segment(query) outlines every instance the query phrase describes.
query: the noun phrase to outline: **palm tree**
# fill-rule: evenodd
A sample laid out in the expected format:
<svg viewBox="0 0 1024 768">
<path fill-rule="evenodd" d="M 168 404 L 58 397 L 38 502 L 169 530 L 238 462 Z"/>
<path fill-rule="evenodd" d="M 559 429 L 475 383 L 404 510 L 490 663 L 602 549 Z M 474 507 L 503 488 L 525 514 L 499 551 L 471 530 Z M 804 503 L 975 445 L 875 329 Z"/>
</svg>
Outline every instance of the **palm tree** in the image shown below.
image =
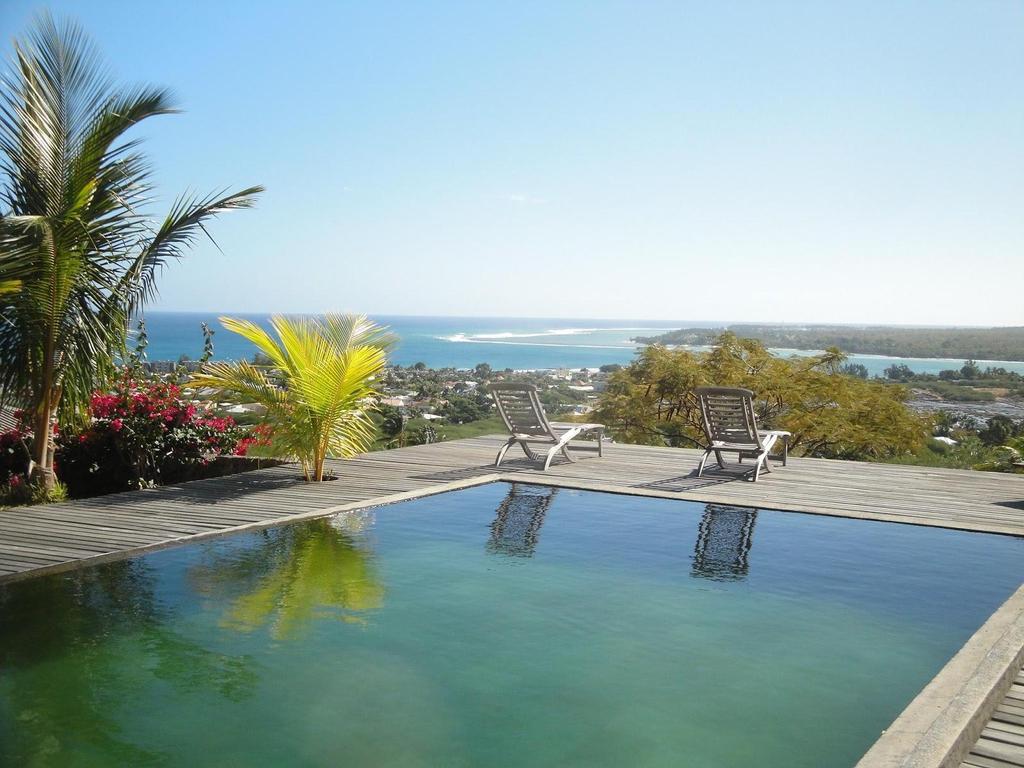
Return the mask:
<svg viewBox="0 0 1024 768">
<path fill-rule="evenodd" d="M 278 338 L 251 321 L 221 317 L 224 327 L 247 338 L 271 363 L 261 367 L 247 361 L 209 363 L 191 381 L 191 386 L 236 394 L 245 400 L 262 404 L 266 409 L 265 422 L 271 430 L 269 454 L 299 459 L 306 480 L 323 481 L 325 459 L 329 456 L 347 458 L 370 449 L 377 429 L 370 415 L 371 399 L 377 397 L 376 380 L 385 368 L 387 350 L 393 341 L 384 329 L 360 315 L 327 315 L 323 318 L 294 318 L 274 316 L 270 324 Z"/>
<path fill-rule="evenodd" d="M 147 118 L 175 112 L 169 92 L 155 87 L 117 88 L 100 65 L 97 50 L 77 24 L 41 15 L 23 40 L 15 43 L 12 70 L 0 80 L 0 278 L 0 362 L 0 402 L 16 402 L 27 409 L 35 434 L 32 475 L 49 488 L 53 482 L 53 421 L 81 418 L 89 395 L 125 346 L 129 319 L 156 293 L 155 278 L 168 259 L 180 258 L 214 216 L 228 210 L 251 207 L 261 188 L 255 186 L 236 193 L 179 198 L 158 226 L 143 212 L 152 198 L 149 163 L 138 150 L 138 141 L 123 138 L 131 127 Z"/>
</svg>

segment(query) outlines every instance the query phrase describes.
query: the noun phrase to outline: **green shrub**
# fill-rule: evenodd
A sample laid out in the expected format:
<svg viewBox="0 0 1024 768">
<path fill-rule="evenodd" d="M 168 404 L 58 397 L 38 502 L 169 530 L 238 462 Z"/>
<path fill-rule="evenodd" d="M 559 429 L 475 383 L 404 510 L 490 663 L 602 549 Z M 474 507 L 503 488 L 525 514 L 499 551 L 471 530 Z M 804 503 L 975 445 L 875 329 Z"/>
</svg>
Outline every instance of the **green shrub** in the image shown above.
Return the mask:
<svg viewBox="0 0 1024 768">
<path fill-rule="evenodd" d="M 10 476 L 4 483 L 0 484 L 0 507 L 9 506 L 19 506 L 60 502 L 67 499 L 67 487 L 61 482 L 56 482 L 53 487 L 48 489 L 42 484 L 28 481 L 24 475 L 16 474 Z"/>
<path fill-rule="evenodd" d="M 251 438 L 228 417 L 218 417 L 183 398 L 177 384 L 137 379 L 127 368 L 109 392 L 97 392 L 91 397 L 88 425 L 82 430 L 64 429 L 57 437 L 57 474 L 68 486 L 72 496 L 91 496 L 175 482 L 194 477 L 194 468 L 208 464 L 216 457 L 244 452 Z"/>
</svg>

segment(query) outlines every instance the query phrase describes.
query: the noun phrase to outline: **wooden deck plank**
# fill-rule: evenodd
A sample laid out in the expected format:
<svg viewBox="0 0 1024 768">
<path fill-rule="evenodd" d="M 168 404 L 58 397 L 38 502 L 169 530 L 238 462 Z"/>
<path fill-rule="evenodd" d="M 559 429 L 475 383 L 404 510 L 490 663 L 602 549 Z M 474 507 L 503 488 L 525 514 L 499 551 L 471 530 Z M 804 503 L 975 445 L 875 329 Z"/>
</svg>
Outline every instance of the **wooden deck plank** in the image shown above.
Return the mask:
<svg viewBox="0 0 1024 768">
<path fill-rule="evenodd" d="M 607 445 L 603 460 L 581 451 L 581 461 L 556 463 L 544 474 L 523 458 L 512 457 L 497 471 L 491 463 L 503 438 L 493 436 L 373 453 L 329 465 L 340 479 L 320 485 L 302 483 L 294 466 L 284 465 L 232 476 L 131 493 L 0 512 L 0 580 L 53 564 L 154 545 L 264 521 L 443 485 L 454 480 L 499 474 L 511 478 L 689 500 L 798 511 L 1024 535 L 1024 478 L 991 473 L 795 458 L 785 467 L 778 466 L 755 485 L 733 472 L 712 471 L 704 478 L 694 477 L 699 451 L 645 446 Z"/>
<path fill-rule="evenodd" d="M 1024 707 L 1024 702 L 1020 698 L 1024 683 L 1024 669 L 1015 679 L 976 743 L 964 761 L 965 765 L 987 768 L 994 766 L 1001 768 L 1024 768 Z"/>
</svg>

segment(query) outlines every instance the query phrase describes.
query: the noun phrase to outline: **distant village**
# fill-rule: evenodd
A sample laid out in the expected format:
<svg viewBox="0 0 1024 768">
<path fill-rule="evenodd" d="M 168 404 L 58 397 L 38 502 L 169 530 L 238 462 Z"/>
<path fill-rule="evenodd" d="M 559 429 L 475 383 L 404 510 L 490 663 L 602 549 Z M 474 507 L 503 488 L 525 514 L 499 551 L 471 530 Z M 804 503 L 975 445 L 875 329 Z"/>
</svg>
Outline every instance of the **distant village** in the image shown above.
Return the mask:
<svg viewBox="0 0 1024 768">
<path fill-rule="evenodd" d="M 583 415 L 593 410 L 612 373 L 622 367 L 616 363 L 598 368 L 535 370 L 494 369 L 484 362 L 471 369 L 433 368 L 419 363 L 411 366 L 389 366 L 378 385 L 380 396 L 375 403 L 381 435 L 378 446 L 382 448 L 430 442 L 500 430 L 492 400 L 484 387 L 488 382 L 512 379 L 536 384 L 546 411 L 550 416 Z M 257 423 L 265 411 L 260 404 L 228 401 L 213 402 L 217 414 L 231 417 L 238 423 L 244 425 Z M 177 376 L 183 379 L 201 367 L 201 361 L 182 359 L 177 361 L 145 361 L 140 364 L 148 373 L 164 378 Z M 199 401 L 212 402 L 216 393 L 197 391 L 192 394 Z M 253 358 L 259 364 L 267 362 Z"/>
<path fill-rule="evenodd" d="M 404 409 L 410 417 L 431 421 L 446 421 L 457 425 L 477 420 L 491 413 L 491 400 L 482 387 L 488 382 L 512 379 L 531 382 L 537 386 L 546 410 L 553 414 L 585 414 L 594 409 L 599 394 L 605 390 L 609 375 L 621 366 L 610 365 L 597 369 L 558 369 L 535 371 L 494 370 L 485 363 L 469 370 L 449 368 L 432 369 L 420 364 L 406 367 L 390 366 L 381 387 L 384 396 L 380 400 L 381 407 Z"/>
</svg>

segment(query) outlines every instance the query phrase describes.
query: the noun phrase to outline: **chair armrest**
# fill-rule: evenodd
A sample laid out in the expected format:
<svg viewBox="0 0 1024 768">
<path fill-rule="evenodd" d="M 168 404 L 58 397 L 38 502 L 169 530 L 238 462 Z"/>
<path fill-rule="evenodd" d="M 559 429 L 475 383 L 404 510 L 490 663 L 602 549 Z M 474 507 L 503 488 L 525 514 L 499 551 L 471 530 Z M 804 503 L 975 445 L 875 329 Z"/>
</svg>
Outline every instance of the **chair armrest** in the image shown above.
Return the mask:
<svg viewBox="0 0 1024 768">
<path fill-rule="evenodd" d="M 551 427 L 561 429 L 578 428 L 584 431 L 601 430 L 605 429 L 605 425 L 597 423 L 562 422 L 550 422 Z"/>
</svg>

